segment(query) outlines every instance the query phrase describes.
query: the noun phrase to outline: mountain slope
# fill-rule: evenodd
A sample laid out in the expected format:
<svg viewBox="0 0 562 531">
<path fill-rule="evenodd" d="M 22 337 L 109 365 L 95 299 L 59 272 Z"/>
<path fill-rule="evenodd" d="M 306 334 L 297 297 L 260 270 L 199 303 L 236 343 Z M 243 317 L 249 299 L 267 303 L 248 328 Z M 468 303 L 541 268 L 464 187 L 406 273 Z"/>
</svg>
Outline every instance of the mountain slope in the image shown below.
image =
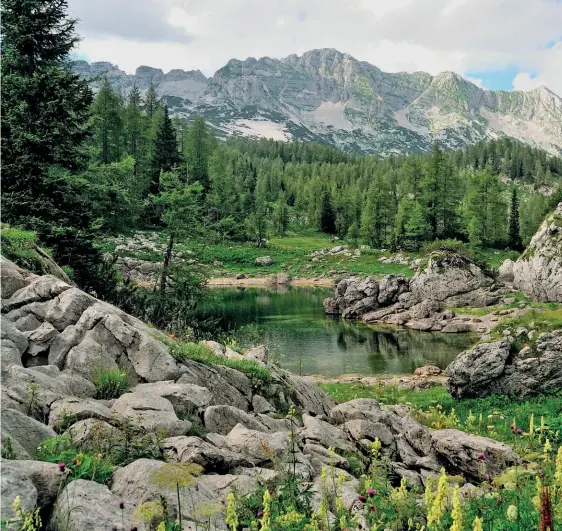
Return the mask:
<svg viewBox="0 0 562 531">
<path fill-rule="evenodd" d="M 332 49 L 319 49 L 281 59 L 264 58 L 232 59 L 211 78 L 207 78 L 199 71 L 173 70 L 166 74 L 159 69 L 141 66 L 134 75 L 128 75 L 109 63 L 76 62 L 74 66 L 75 71 L 90 82 L 95 91 L 103 74 L 107 75 L 112 85 L 125 95 L 135 83 L 144 91 L 153 82 L 158 93 L 174 113 L 188 117 L 199 111 L 221 134 L 240 134 L 246 136 L 315 141 L 358 152 L 384 154 L 428 150 L 435 138 L 450 148 L 461 147 L 483 139 L 509 135 L 557 154 L 562 153 L 562 99 L 544 87 L 527 92 L 490 91 L 482 89 L 453 73 L 447 72 L 434 76 L 423 72 L 407 73 L 386 73 L 374 66 Z"/>
</svg>

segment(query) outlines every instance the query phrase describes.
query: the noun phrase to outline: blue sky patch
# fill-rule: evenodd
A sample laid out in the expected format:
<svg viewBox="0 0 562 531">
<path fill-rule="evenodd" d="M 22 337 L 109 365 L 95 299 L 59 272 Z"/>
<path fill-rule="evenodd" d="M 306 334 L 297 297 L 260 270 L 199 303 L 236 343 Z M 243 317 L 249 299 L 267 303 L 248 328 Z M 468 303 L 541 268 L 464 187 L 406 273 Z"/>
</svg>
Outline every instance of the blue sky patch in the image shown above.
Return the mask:
<svg viewBox="0 0 562 531">
<path fill-rule="evenodd" d="M 471 78 L 481 79 L 484 88 L 491 90 L 513 90 L 513 78 L 521 71 L 516 65 L 509 65 L 506 69 L 494 71 L 469 71 L 464 74 Z"/>
</svg>

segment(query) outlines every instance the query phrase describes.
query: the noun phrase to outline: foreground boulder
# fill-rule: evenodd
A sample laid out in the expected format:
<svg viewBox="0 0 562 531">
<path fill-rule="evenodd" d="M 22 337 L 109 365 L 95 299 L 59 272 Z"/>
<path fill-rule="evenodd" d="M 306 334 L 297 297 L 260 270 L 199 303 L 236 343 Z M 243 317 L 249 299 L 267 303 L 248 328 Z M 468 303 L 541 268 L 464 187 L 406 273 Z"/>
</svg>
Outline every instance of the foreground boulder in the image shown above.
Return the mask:
<svg viewBox="0 0 562 531">
<path fill-rule="evenodd" d="M 448 390 L 455 398 L 483 397 L 495 394 L 500 394 L 521 397 L 550 391 L 562 388 L 562 329 L 541 334 L 532 346 L 526 346 L 517 351 L 509 338 L 489 343 L 482 343 L 460 354 L 446 369 Z"/>
<path fill-rule="evenodd" d="M 545 301 L 562 302 L 562 203 L 559 203 L 555 211 L 546 218 L 523 254 L 515 263 L 512 269 L 514 286 L 522 291 L 536 301 Z"/>
</svg>

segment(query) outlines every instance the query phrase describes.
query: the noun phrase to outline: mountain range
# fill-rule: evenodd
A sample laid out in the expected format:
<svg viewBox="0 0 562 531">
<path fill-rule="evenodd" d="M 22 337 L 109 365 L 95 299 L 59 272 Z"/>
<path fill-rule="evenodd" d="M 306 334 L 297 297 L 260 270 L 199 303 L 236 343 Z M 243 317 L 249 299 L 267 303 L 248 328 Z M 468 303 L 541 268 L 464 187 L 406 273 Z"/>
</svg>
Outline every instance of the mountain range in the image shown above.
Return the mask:
<svg viewBox="0 0 562 531">
<path fill-rule="evenodd" d="M 172 70 L 166 73 L 156 68 L 141 65 L 132 76 L 110 63 L 78 61 L 73 64 L 74 71 L 89 82 L 94 91 L 98 90 L 104 76 L 125 97 L 136 83 L 143 94 L 152 82 L 161 98 L 173 114 L 190 118 L 196 113 L 201 113 L 219 136 L 235 135 L 318 142 L 354 152 L 385 155 L 395 153 L 428 151 L 435 139 L 448 148 L 459 148 L 480 140 L 509 136 L 556 154 L 562 154 L 562 99 L 544 86 L 528 91 L 490 91 L 479 87 L 455 73 L 447 72 L 434 76 L 424 72 L 385 73 L 375 66 L 333 49 L 318 49 L 280 59 L 268 58 L 232 59 L 209 79 L 199 71 Z"/>
</svg>

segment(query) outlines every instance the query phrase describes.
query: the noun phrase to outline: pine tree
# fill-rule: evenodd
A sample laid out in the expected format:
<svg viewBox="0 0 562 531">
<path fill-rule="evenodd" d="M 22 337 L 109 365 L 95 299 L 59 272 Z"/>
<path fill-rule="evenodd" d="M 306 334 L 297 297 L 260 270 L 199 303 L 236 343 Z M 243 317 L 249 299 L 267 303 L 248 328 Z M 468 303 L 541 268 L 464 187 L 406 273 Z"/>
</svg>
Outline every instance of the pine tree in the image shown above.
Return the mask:
<svg viewBox="0 0 562 531">
<path fill-rule="evenodd" d="M 135 84 L 129 94 L 124 116 L 124 120 L 126 139 L 126 147 L 127 153 L 133 157 L 138 162 L 143 156 L 143 152 L 146 148 L 143 141 L 144 132 L 142 111 L 141 113 L 142 99 L 138 88 Z"/>
<path fill-rule="evenodd" d="M 336 230 L 335 223 L 335 216 L 332 205 L 330 197 L 329 191 L 325 189 L 322 194 L 321 210 L 320 214 L 319 223 L 319 230 L 326 233 L 330 234 L 334 234 Z"/>
<path fill-rule="evenodd" d="M 123 112 L 123 102 L 121 97 L 109 84 L 107 77 L 104 77 L 99 93 L 96 96 L 92 107 L 92 111 L 94 115 L 93 140 L 96 147 L 99 153 L 99 161 L 103 164 L 107 164 L 119 161 L 123 155 L 124 133 L 122 116 Z"/>
<path fill-rule="evenodd" d="M 187 133 L 186 145 L 187 149 L 188 173 L 190 181 L 195 180 L 202 186 L 204 195 L 210 190 L 210 183 L 208 165 L 210 152 L 209 137 L 204 119 L 197 113 Z"/>
<path fill-rule="evenodd" d="M 509 247 L 520 252 L 523 248 L 520 230 L 519 213 L 519 201 L 516 187 L 514 186 L 512 190 L 511 199 L 511 205 L 509 219 L 509 226 L 508 241 Z"/>
<path fill-rule="evenodd" d="M 2 220 L 37 231 L 41 243 L 53 249 L 53 258 L 61 265 L 69 265 L 74 269 L 75 279 L 83 289 L 94 289 L 100 294 L 111 289 L 111 280 L 107 274 L 101 273 L 102 265 L 100 254 L 92 245 L 93 235 L 90 204 L 82 194 L 82 185 L 75 185 L 71 172 L 84 168 L 87 158 L 84 143 L 89 135 L 89 112 L 92 96 L 87 84 L 71 71 L 68 65 L 69 54 L 79 39 L 75 31 L 76 21 L 66 18 L 67 4 L 66 0 L 3 0 L 1 13 L 2 141 Z M 55 172 L 57 178 L 49 178 L 49 173 Z"/>
<path fill-rule="evenodd" d="M 160 189 L 160 173 L 163 171 L 167 172 L 179 166 L 180 160 L 177 143 L 176 133 L 169 115 L 167 107 L 164 107 L 164 113 L 155 139 L 154 154 L 151 163 L 151 179 L 149 192 L 154 195 L 159 193 Z"/>
<path fill-rule="evenodd" d="M 159 102 L 155 88 L 152 82 L 148 87 L 145 99 L 145 108 L 147 116 L 151 120 L 156 112 L 159 106 Z"/>
</svg>

